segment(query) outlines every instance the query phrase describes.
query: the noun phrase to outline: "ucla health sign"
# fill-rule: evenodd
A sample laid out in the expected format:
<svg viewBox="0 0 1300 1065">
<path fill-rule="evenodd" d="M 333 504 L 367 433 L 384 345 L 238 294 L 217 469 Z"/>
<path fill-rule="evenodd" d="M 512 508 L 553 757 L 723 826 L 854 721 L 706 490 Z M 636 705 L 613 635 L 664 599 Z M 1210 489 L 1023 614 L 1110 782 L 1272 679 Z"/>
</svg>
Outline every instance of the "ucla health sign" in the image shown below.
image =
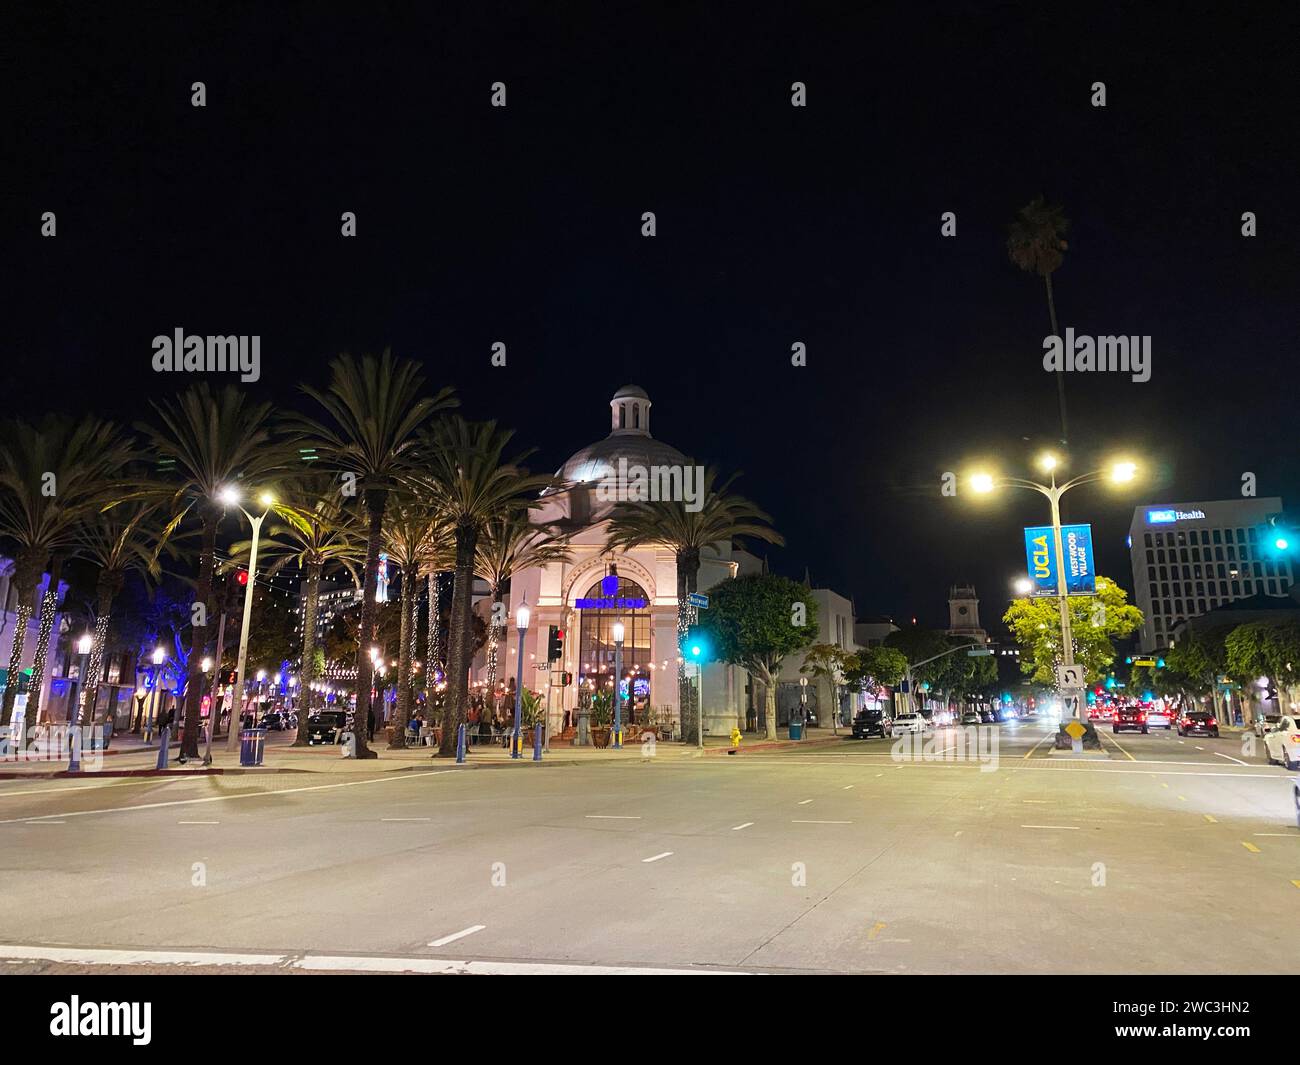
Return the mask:
<svg viewBox="0 0 1300 1065">
<path fill-rule="evenodd" d="M 1090 524 L 1063 525 L 1061 532 L 1065 566 L 1066 593 L 1073 595 L 1095 595 L 1095 573 Z M 1058 585 L 1053 530 L 1050 525 L 1024 528 L 1027 569 L 1028 576 L 1034 584 L 1034 595 L 1058 595 Z"/>
</svg>

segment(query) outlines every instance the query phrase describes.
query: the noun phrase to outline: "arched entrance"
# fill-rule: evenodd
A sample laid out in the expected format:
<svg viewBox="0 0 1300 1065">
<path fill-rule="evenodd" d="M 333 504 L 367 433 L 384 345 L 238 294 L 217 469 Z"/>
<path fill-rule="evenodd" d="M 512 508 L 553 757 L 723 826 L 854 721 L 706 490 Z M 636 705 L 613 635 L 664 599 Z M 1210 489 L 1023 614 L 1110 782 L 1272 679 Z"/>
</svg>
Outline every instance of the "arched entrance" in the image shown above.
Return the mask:
<svg viewBox="0 0 1300 1065">
<path fill-rule="evenodd" d="M 613 690 L 616 652 L 613 627 L 619 621 L 624 627 L 622 657 L 625 724 L 643 721 L 650 705 L 652 652 L 651 647 L 651 617 L 647 592 L 635 581 L 619 575 L 616 589 L 610 576 L 596 581 L 577 602 L 579 619 L 578 696 L 584 706 L 598 690 Z"/>
</svg>

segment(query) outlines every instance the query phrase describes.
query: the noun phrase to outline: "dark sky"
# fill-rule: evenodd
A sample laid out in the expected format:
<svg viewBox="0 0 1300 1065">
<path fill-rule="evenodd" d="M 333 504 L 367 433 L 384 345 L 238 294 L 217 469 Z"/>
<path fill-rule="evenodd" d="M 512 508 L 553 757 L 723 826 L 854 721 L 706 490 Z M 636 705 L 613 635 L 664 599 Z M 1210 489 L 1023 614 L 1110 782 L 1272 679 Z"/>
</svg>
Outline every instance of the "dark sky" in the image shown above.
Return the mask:
<svg viewBox="0 0 1300 1065">
<path fill-rule="evenodd" d="M 1293 372 L 1299 326 L 1296 24 L 1234 8 L 1187 23 L 1160 12 L 1061 19 L 1037 6 L 952 5 L 930 16 L 791 5 L 663 13 L 668 5 L 436 4 L 400 15 L 330 15 L 291 5 L 272 15 L 148 5 L 134 18 L 56 3 L 5 17 L 5 100 L 3 393 L 5 410 L 86 409 L 131 419 L 190 382 L 150 371 L 152 336 L 173 331 L 261 335 L 264 379 L 253 387 L 287 405 L 339 350 L 392 350 L 423 361 L 431 386 L 455 385 L 468 416 L 501 418 L 549 469 L 607 430 L 607 398 L 629 380 L 651 392 L 655 436 L 734 471 L 788 539 L 772 566 L 854 595 L 859 610 L 942 622 L 949 583 L 974 580 L 994 616 L 1023 561 L 1019 526 L 1046 520 L 1045 502 L 1023 493 L 980 508 L 939 497 L 940 474 L 987 454 L 1016 474 L 1057 434 L 1054 380 L 1040 366 L 1048 321 L 1042 282 L 1008 263 L 1004 231 L 1017 208 L 1039 193 L 1064 206 L 1073 223 L 1067 260 L 1054 277 L 1061 323 L 1085 334 L 1150 334 L 1154 372 L 1145 385 L 1113 373 L 1068 378 L 1073 469 L 1122 449 L 1144 460 L 1148 483 L 1124 500 L 1081 489 L 1068 516 L 1093 523 L 1102 571 L 1130 584 L 1124 537 L 1134 503 L 1234 497 L 1247 470 L 1265 493 L 1297 498 Z M 357 212 L 358 238 L 339 236 L 342 211 Z M 941 212 L 957 212 L 957 238 L 939 237 Z M 508 108 L 490 108 L 490 84 L 508 84 Z M 58 237 L 39 237 L 44 210 L 58 213 Z M 508 344 L 508 368 L 488 365 L 495 340 Z M 1260 235 L 1242 238 L 1240 215 L 1256 211 Z M 808 344 L 808 367 L 790 367 L 792 342 Z M 190 84 L 206 82 L 207 108 L 190 107 Z M 807 83 L 808 107 L 789 106 L 794 80 Z M 640 215 L 657 212 L 658 236 L 640 237 Z M 1106 82 L 1107 107 L 1089 105 L 1092 82 Z"/>
</svg>

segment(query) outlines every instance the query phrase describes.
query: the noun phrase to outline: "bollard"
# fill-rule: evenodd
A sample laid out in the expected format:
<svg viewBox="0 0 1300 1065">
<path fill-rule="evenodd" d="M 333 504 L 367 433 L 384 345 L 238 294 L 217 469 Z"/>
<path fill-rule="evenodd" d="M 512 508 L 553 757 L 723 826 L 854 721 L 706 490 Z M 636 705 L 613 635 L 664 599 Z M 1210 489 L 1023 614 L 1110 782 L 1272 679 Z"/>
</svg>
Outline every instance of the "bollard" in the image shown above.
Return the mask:
<svg viewBox="0 0 1300 1065">
<path fill-rule="evenodd" d="M 462 723 L 458 726 L 457 733 L 457 746 L 456 761 L 459 765 L 465 762 L 466 752 L 466 725 Z"/>
<path fill-rule="evenodd" d="M 169 749 L 170 739 L 170 726 L 164 726 L 160 733 L 160 743 L 157 762 L 156 769 L 160 770 L 164 770 L 168 768 Z"/>
<path fill-rule="evenodd" d="M 542 760 L 542 726 L 539 722 L 535 727 L 533 751 L 533 760 L 538 761 Z"/>
<path fill-rule="evenodd" d="M 79 726 L 74 725 L 71 731 L 70 742 L 70 760 L 68 768 L 68 772 L 79 772 L 81 769 L 80 759 L 81 747 L 81 730 Z"/>
</svg>

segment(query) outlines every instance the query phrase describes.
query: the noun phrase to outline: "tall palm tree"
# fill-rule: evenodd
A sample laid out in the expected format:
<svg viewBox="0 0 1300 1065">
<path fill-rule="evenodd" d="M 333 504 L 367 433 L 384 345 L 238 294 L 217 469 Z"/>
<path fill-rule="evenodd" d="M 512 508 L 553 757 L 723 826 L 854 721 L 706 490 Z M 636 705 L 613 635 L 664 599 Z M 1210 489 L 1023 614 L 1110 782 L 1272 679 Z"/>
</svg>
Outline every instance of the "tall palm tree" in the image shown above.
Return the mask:
<svg viewBox="0 0 1300 1065">
<path fill-rule="evenodd" d="M 413 467 L 418 430 L 437 412 L 456 404 L 448 387 L 431 397 L 422 394 L 425 382 L 418 365 L 410 360 L 396 360 L 387 349 L 381 357 L 341 355 L 331 362 L 331 382 L 324 392 L 305 385 L 301 387 L 325 409 L 326 421 L 298 415 L 294 420 L 320 454 L 326 468 L 344 476 L 344 487 L 361 488 L 366 514 L 366 553 L 359 643 L 357 651 L 355 729 L 357 758 L 377 757 L 366 743 L 366 726 L 371 707 L 372 664 L 368 652 L 374 634 L 379 561 L 384 517 L 390 493 L 402 486 Z"/>
<path fill-rule="evenodd" d="M 115 598 L 121 590 L 128 572 L 135 571 L 155 581 L 162 576 L 158 559 L 162 551 L 170 548 L 167 532 L 157 521 L 158 503 L 132 501 L 111 506 L 93 520 L 85 522 L 77 531 L 75 555 L 91 562 L 98 568 L 92 649 L 87 664 L 87 675 L 83 680 L 83 697 L 77 713 L 77 724 L 96 724 L 94 717 L 105 646 Z"/>
<path fill-rule="evenodd" d="M 229 384 L 214 393 L 206 382 L 192 386 L 170 402 L 153 402 L 161 427 L 146 423 L 140 426 L 157 454 L 174 462 L 177 477 L 169 484 L 169 505 L 172 515 L 168 528 L 173 529 L 193 511 L 202 526 L 195 605 L 203 604 L 203 611 L 194 611 L 185 693 L 182 756 L 197 759 L 201 726 L 200 707 L 203 691 L 201 664 L 214 611 L 212 592 L 216 539 L 224 508 L 218 497 L 222 489 L 242 483 L 245 490 L 257 487 L 289 467 L 288 440 L 274 436 L 271 427 L 271 403 L 250 401 L 247 392 Z"/>
<path fill-rule="evenodd" d="M 308 746 L 309 715 L 315 672 L 316 634 L 321 579 L 326 572 L 337 567 L 346 571 L 358 588 L 362 583 L 359 566 L 364 562 L 364 538 L 355 518 L 348 510 L 333 478 L 321 471 L 293 477 L 278 491 L 273 510 L 275 521 L 264 539 L 259 539 L 259 558 L 269 562 L 264 574 L 269 580 L 292 562 L 303 575 L 303 641 L 298 690 L 305 701 L 294 746 Z M 231 560 L 248 559 L 252 541 L 239 541 L 231 546 Z"/>
<path fill-rule="evenodd" d="M 74 421 L 62 416 L 48 416 L 35 425 L 18 419 L 7 422 L 0 441 L 0 535 L 15 551 L 16 620 L 0 723 L 10 724 L 36 588 L 48 562 L 50 579 L 42 599 L 26 719 L 31 724 L 38 720 L 40 694 L 63 561 L 75 547 L 77 530 L 120 488 L 119 473 L 131 459 L 131 445 L 118 426 L 92 416 Z"/>
<path fill-rule="evenodd" d="M 783 538 L 769 526 L 770 517 L 748 499 L 732 493 L 730 489 L 738 474 L 717 485 L 717 470 L 709 469 L 705 472 L 701 508 L 694 512 L 687 510 L 682 502 L 669 500 L 619 503 L 612 512 L 606 534 L 606 551 L 623 550 L 646 544 L 661 544 L 673 549 L 676 558 L 677 632 L 680 647 L 696 615 L 687 597 L 696 590 L 702 551 L 705 547 L 738 538 L 747 537 L 778 545 L 784 544 Z M 679 700 L 683 738 L 693 735 L 696 727 L 694 691 L 683 660 L 678 667 Z"/>
<path fill-rule="evenodd" d="M 1061 206 L 1046 203 L 1041 195 L 1020 209 L 1009 227 L 1007 249 L 1011 261 L 1022 270 L 1044 278 L 1052 336 L 1060 337 L 1051 275 L 1061 266 L 1068 244 L 1064 238 L 1069 229 L 1070 223 Z M 1068 436 L 1063 371 L 1058 370 L 1056 375 L 1063 447 L 1068 444 Z"/>
<path fill-rule="evenodd" d="M 515 511 L 490 520 L 483 527 L 476 546 L 474 566 L 475 574 L 489 585 L 489 602 L 495 606 L 508 593 L 511 577 L 519 571 L 557 561 L 569 561 L 572 557 L 568 547 L 568 535 L 532 524 L 527 513 Z M 495 614 L 490 622 L 487 650 L 487 692 L 495 712 L 495 688 L 501 628 L 495 623 Z"/>
<path fill-rule="evenodd" d="M 454 543 L 454 577 L 449 629 L 446 700 L 440 753 L 445 756 L 454 754 L 457 728 L 466 719 L 468 673 L 472 654 L 471 621 L 471 590 L 477 544 L 484 527 L 494 519 L 536 507 L 538 492 L 554 483 L 551 477 L 531 474 L 517 464 L 525 455 L 507 462 L 501 457 L 514 432 L 499 428 L 495 421 L 471 423 L 456 415 L 437 424 L 427 440 L 425 473 Z"/>
<path fill-rule="evenodd" d="M 417 656 L 418 629 L 416 623 L 416 605 L 420 592 L 419 580 L 422 569 L 428 568 L 441 553 L 440 542 L 445 536 L 445 530 L 435 508 L 421 500 L 403 494 L 390 504 L 390 512 L 385 522 L 384 539 L 388 560 L 397 567 L 401 576 L 398 673 L 397 718 L 388 749 L 398 749 L 406 746 L 407 726 L 410 720 L 413 694 L 413 669 Z"/>
</svg>

